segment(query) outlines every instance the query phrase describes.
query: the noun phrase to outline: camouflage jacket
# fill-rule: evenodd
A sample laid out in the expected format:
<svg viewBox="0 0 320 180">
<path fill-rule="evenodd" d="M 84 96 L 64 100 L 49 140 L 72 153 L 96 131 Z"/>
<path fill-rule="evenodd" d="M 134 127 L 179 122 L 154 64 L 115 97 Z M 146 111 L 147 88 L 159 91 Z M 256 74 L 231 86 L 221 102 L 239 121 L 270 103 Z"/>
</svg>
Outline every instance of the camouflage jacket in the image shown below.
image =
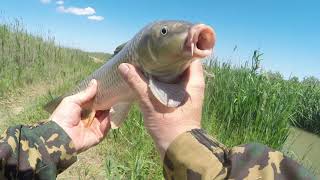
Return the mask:
<svg viewBox="0 0 320 180">
<path fill-rule="evenodd" d="M 215 139 L 208 136 L 202 129 L 195 129 L 179 136 L 171 143 L 166 153 L 164 160 L 164 175 L 166 179 L 189 179 L 251 179 L 255 180 L 262 179 L 287 179 L 291 180 L 304 179 L 317 179 L 311 174 L 309 174 L 307 170 L 296 162 L 288 158 L 278 151 L 273 150 L 260 144 L 248 144 L 231 148 L 229 149 Z"/>
<path fill-rule="evenodd" d="M 57 174 L 61 172 L 71 165 L 72 163 L 76 161 L 76 152 L 73 144 L 71 140 L 64 130 L 53 121 L 50 121 L 31 126 L 23 126 L 21 125 L 9 128 L 0 136 L 0 179 L 49 179 L 56 179 Z"/>
<path fill-rule="evenodd" d="M 258 144 L 249 144 L 228 149 L 223 145 L 213 138 L 209 137 L 203 130 L 196 129 L 185 133 L 176 138 L 173 143 L 169 146 L 164 159 L 164 175 L 166 179 L 266 179 L 314 179 L 302 166 L 284 156 L 279 152 Z M 73 143 L 66 133 L 55 123 L 51 121 L 32 126 L 24 126 L 20 125 L 7 129 L 0 138 L 0 179 L 55 179 L 57 175 L 76 161 L 76 154 Z"/>
</svg>

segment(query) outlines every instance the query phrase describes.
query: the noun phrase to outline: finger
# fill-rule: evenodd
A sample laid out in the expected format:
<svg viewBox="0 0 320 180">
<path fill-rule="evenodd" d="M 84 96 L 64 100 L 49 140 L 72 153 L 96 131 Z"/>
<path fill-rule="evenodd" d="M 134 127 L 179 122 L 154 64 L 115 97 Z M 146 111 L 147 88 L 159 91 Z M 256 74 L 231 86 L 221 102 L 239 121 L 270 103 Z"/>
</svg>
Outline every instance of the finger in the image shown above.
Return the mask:
<svg viewBox="0 0 320 180">
<path fill-rule="evenodd" d="M 107 133 L 108 133 L 111 127 L 111 125 L 110 121 L 109 116 L 105 117 L 100 123 L 100 130 L 104 137 Z"/>
<path fill-rule="evenodd" d="M 108 110 L 106 111 L 97 111 L 98 116 L 96 115 L 92 124 L 89 128 L 92 133 L 94 134 L 94 138 L 93 139 L 98 141 L 97 143 L 101 141 L 105 136 L 111 127 L 110 123 L 109 114 Z"/>
<path fill-rule="evenodd" d="M 147 81 L 140 71 L 136 69 L 133 65 L 125 63 L 121 63 L 119 67 L 120 74 L 121 74 L 123 78 L 132 89 L 134 91 L 138 94 L 140 98 L 146 97 L 147 95 L 147 90 L 148 88 Z"/>
<path fill-rule="evenodd" d="M 197 87 L 201 88 L 204 87 L 205 83 L 204 79 L 202 63 L 201 64 L 201 60 L 196 60 L 191 63 L 186 75 L 184 79 L 184 81 L 186 85 L 187 89 L 191 87 L 193 88 Z"/>
<path fill-rule="evenodd" d="M 103 135 L 104 136 L 105 136 L 111 127 L 109 115 L 109 110 L 105 110 L 107 111 L 97 111 L 99 112 L 99 116 L 96 116 L 96 117 L 99 122 L 99 128 L 101 132 Z"/>
<path fill-rule="evenodd" d="M 78 93 L 72 96 L 71 97 L 72 101 L 81 106 L 85 104 L 94 98 L 96 94 L 97 90 L 97 81 L 94 79 L 92 79 L 89 84 L 87 88 L 85 90 Z"/>
</svg>

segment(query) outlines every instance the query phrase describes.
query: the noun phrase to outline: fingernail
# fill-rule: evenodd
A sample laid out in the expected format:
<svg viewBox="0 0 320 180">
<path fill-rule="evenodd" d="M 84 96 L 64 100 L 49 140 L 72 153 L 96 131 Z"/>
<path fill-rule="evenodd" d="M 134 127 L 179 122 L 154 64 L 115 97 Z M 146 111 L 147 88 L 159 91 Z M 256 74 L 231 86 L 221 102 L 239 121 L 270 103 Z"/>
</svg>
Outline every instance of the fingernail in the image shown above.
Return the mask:
<svg viewBox="0 0 320 180">
<path fill-rule="evenodd" d="M 120 64 L 119 69 L 119 71 L 123 74 L 127 74 L 129 70 L 129 67 L 125 64 Z"/>
</svg>

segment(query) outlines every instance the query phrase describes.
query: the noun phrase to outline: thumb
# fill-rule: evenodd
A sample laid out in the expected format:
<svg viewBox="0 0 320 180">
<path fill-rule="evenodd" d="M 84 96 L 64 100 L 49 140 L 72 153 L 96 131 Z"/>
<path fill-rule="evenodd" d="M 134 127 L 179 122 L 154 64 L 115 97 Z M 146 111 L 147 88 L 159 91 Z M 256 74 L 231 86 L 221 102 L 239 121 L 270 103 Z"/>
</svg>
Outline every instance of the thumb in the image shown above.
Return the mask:
<svg viewBox="0 0 320 180">
<path fill-rule="evenodd" d="M 148 88 L 147 81 L 146 79 L 139 70 L 132 65 L 131 64 L 123 63 L 121 64 L 120 64 L 118 68 L 122 77 L 132 89 L 132 90 L 136 92 L 140 98 L 143 98 L 147 96 L 147 92 Z"/>
<path fill-rule="evenodd" d="M 73 102 L 81 106 L 85 104 L 91 100 L 96 95 L 97 89 L 97 81 L 94 79 L 92 79 L 89 84 L 87 88 L 84 90 L 70 97 Z"/>
</svg>

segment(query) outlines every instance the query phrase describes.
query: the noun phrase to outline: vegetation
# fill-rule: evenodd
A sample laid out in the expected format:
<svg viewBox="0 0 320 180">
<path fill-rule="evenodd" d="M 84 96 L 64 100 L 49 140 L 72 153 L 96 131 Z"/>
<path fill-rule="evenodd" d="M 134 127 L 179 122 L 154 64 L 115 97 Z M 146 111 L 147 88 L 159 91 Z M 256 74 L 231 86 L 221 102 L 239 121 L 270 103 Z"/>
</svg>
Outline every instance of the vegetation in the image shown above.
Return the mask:
<svg viewBox="0 0 320 180">
<path fill-rule="evenodd" d="M 8 25 L 5 24 L 0 26 L 0 97 L 4 97 L 11 93 L 13 93 L 18 90 L 18 88 L 31 86 L 40 82 L 59 84 L 66 81 L 60 81 L 67 77 L 73 84 L 99 66 L 98 64 L 92 62 L 91 58 L 89 58 L 89 54 L 75 49 L 65 48 L 56 46 L 54 37 L 49 36 L 45 38 L 43 37 L 30 35 L 23 27 L 19 21 L 15 21 L 15 23 Z"/>
<path fill-rule="evenodd" d="M 261 72 L 259 66 L 262 54 L 255 50 L 251 65 L 247 64 L 239 67 L 233 66 L 229 63 L 221 63 L 213 59 L 208 64 L 208 71 L 215 76 L 206 78 L 206 96 L 203 112 L 203 128 L 229 146 L 241 144 L 254 141 L 262 143 L 277 149 L 281 148 L 288 135 L 290 123 L 319 134 L 320 120 L 320 89 L 319 80 L 310 77 L 299 83 L 296 77 L 285 81 L 279 73 Z M 53 37 L 47 37 L 31 36 L 17 20 L 14 24 L 0 24 L 0 118 L 0 133 L 7 125 L 33 123 L 48 118 L 48 114 L 41 108 L 54 96 L 61 95 L 101 65 L 91 58 L 103 59 L 109 55 L 97 53 L 89 53 L 74 49 L 58 47 Z M 118 130 L 110 132 L 107 138 L 89 154 L 84 154 L 92 159 L 88 161 L 83 160 L 76 164 L 67 174 L 63 174 L 62 178 L 72 176 L 86 178 L 94 176 L 102 176 L 111 179 L 162 179 L 161 163 L 148 134 L 144 129 L 141 114 L 136 106 L 129 114 L 128 121 Z M 23 110 L 17 113 L 11 113 L 12 98 L 22 101 Z M 100 171 L 94 166 L 90 166 L 90 162 L 100 161 L 103 157 Z M 35 93 L 34 97 L 26 98 L 32 94 L 29 89 L 35 89 L 41 89 L 41 93 Z M 7 117 L 2 115 L 9 114 L 13 114 Z"/>
<path fill-rule="evenodd" d="M 112 55 L 107 53 L 95 52 L 91 52 L 88 54 L 92 57 L 94 57 L 101 60 L 105 60 L 109 59 Z"/>
<path fill-rule="evenodd" d="M 203 127 L 208 129 L 212 133 L 216 132 L 219 139 L 226 144 L 232 146 L 244 143 L 253 142 L 260 142 L 268 145 L 274 148 L 279 149 L 284 142 L 287 136 L 292 115 L 295 110 L 295 105 L 297 101 L 297 96 L 295 92 L 295 88 L 282 79 L 276 79 L 270 78 L 268 74 L 261 73 L 257 73 L 256 64 L 251 67 L 247 65 L 240 67 L 233 67 L 227 63 L 221 63 L 214 61 L 210 66 L 215 76 L 212 80 L 208 79 L 207 82 L 206 96 L 203 115 Z"/>
<path fill-rule="evenodd" d="M 299 96 L 299 100 L 296 106 L 296 112 L 294 116 L 294 125 L 307 131 L 311 132 L 315 134 L 320 135 L 320 82 L 317 78 L 313 77 L 310 77 L 306 78 L 300 83 L 296 81 L 291 80 L 297 87 L 296 92 Z"/>
</svg>

